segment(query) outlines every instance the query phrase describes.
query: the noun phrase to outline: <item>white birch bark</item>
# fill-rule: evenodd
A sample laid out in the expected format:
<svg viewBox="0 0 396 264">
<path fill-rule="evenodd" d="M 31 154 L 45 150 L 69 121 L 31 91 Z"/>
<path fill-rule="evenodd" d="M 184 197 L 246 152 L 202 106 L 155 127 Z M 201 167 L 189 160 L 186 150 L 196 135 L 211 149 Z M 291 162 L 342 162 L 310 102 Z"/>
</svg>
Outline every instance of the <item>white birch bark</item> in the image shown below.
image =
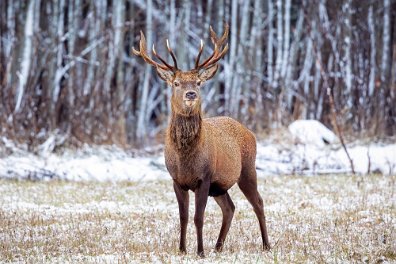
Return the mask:
<svg viewBox="0 0 396 264">
<path fill-rule="evenodd" d="M 310 86 L 309 86 L 311 79 L 311 71 L 313 63 L 313 55 L 312 53 L 313 45 L 311 37 L 307 37 L 306 40 L 307 42 L 306 47 L 305 58 L 302 71 L 301 71 L 300 75 L 303 81 L 303 86 L 304 96 L 305 98 L 309 98 L 309 90 Z M 309 102 L 308 100 L 308 105 L 304 105 L 304 110 L 302 114 L 303 119 L 304 118 L 308 118 L 306 110 L 306 108 L 309 108 Z"/>
<path fill-rule="evenodd" d="M 84 83 L 83 91 L 83 95 L 85 96 L 91 93 L 91 88 L 94 83 L 95 75 L 95 63 L 97 63 L 97 50 L 96 45 L 95 45 L 89 55 L 89 64 L 87 70 L 87 75 L 86 80 Z M 91 5 L 91 10 L 92 10 L 88 16 L 89 30 L 90 28 L 88 37 L 89 39 L 89 43 L 94 43 L 96 36 L 97 32 L 100 32 L 100 22 L 99 18 L 96 17 L 98 12 L 97 7 L 97 3 Z"/>
<path fill-rule="evenodd" d="M 242 16 L 239 38 L 238 51 L 236 67 L 236 73 L 238 74 L 233 74 L 234 78 L 233 85 L 233 102 L 231 106 L 233 106 L 232 112 L 234 116 L 238 116 L 239 111 L 243 112 L 242 113 L 243 117 L 247 118 L 247 110 L 249 106 L 249 96 L 252 92 L 247 88 L 251 86 L 246 84 L 250 84 L 251 69 L 247 69 L 244 62 L 245 60 L 245 51 L 247 54 L 248 48 L 248 43 L 249 22 L 248 24 L 250 18 L 249 14 L 250 0 L 245 0 L 242 7 L 241 12 L 241 18 Z M 244 105 L 243 109 L 239 109 L 241 99 L 245 100 L 243 105 Z"/>
<path fill-rule="evenodd" d="M 112 39 L 109 42 L 108 55 L 108 59 L 104 83 L 104 89 L 106 93 L 110 93 L 111 83 L 112 77 L 113 79 L 114 73 L 115 64 L 118 54 L 117 48 L 119 44 L 121 36 L 121 32 L 122 28 L 119 24 L 123 23 L 122 22 L 123 16 L 123 9 L 125 5 L 122 0 L 112 2 L 112 11 L 113 15 L 112 19 L 113 29 L 113 34 L 109 34 Z"/>
<path fill-rule="evenodd" d="M 296 65 L 298 50 L 299 46 L 301 42 L 301 37 L 303 29 L 304 16 L 304 12 L 302 8 L 299 11 L 298 15 L 298 19 L 296 24 L 296 28 L 293 35 L 293 42 L 291 45 L 289 58 L 287 58 L 287 69 L 285 79 L 285 88 L 290 90 L 287 93 L 287 105 L 290 109 L 292 102 L 293 92 L 290 91 L 291 89 L 292 91 L 296 88 L 293 84 L 294 70 Z"/>
<path fill-rule="evenodd" d="M 267 53 L 267 68 L 268 82 L 270 87 L 274 87 L 273 72 L 273 52 L 274 44 L 273 46 L 274 36 L 273 20 L 274 14 L 274 9 L 272 0 L 267 0 L 268 6 L 268 32 Z"/>
<path fill-rule="evenodd" d="M 176 38 L 177 27 L 176 22 L 176 0 L 170 0 L 170 15 L 169 22 L 170 20 L 169 27 L 169 39 L 170 43 L 175 44 L 177 43 Z M 164 86 L 163 93 L 165 93 L 167 98 L 166 103 L 167 109 L 167 113 L 171 113 L 171 104 L 170 100 L 172 91 L 171 90 L 166 83 L 165 84 L 161 84 Z M 168 123 L 166 119 L 164 119 L 164 123 Z M 168 58 L 169 60 L 170 56 L 168 53 Z"/>
<path fill-rule="evenodd" d="M 249 43 L 249 53 L 254 62 L 254 67 L 252 75 L 254 95 L 252 95 L 256 97 L 253 99 L 254 103 L 254 118 L 255 122 L 254 123 L 255 129 L 257 129 L 262 121 L 260 115 L 262 114 L 263 110 L 262 80 L 264 80 L 263 71 L 264 66 L 263 59 L 263 39 L 261 35 L 263 31 L 264 20 L 263 15 L 263 1 L 259 0 L 254 0 L 253 19 L 250 38 Z"/>
<path fill-rule="evenodd" d="M 283 9 L 282 0 L 277 0 L 276 5 L 277 9 L 277 36 L 276 41 L 277 39 L 276 46 L 276 59 L 274 77 L 275 86 L 278 87 L 279 85 L 279 79 L 280 77 L 283 58 Z"/>
<path fill-rule="evenodd" d="M 57 49 L 56 64 L 56 68 L 55 77 L 53 85 L 54 89 L 52 95 L 52 108 L 54 109 L 55 105 L 58 100 L 60 89 L 60 85 L 61 77 L 62 79 L 64 73 L 62 69 L 63 54 L 64 52 L 63 47 L 64 37 L 63 39 L 64 33 L 64 15 L 63 8 L 64 10 L 65 1 L 64 0 L 60 0 L 59 3 L 59 7 L 57 16 Z"/>
<path fill-rule="evenodd" d="M 206 30 L 201 26 L 204 25 L 205 20 L 204 22 L 203 8 L 202 3 L 199 3 L 195 5 L 197 9 L 196 14 L 196 19 L 195 23 L 198 25 L 202 25 L 196 28 L 196 32 L 194 29 L 195 33 L 199 36 L 202 36 L 203 32 L 206 31 Z"/>
<path fill-rule="evenodd" d="M 345 65 L 345 79 L 347 103 L 348 107 L 351 108 L 352 106 L 352 98 L 351 94 L 352 90 L 352 68 L 351 47 L 351 40 L 352 36 L 351 23 L 351 0 L 347 0 L 343 6 L 343 10 L 345 14 L 345 19 L 346 35 L 344 39 Z"/>
<path fill-rule="evenodd" d="M 145 72 L 143 84 L 141 88 L 141 98 L 138 116 L 136 135 L 138 139 L 143 139 L 147 132 L 146 116 L 147 104 L 148 98 L 151 73 L 151 66 L 147 64 L 145 66 Z M 153 40 L 152 33 L 153 28 L 152 9 L 153 9 L 152 0 L 147 0 L 146 17 L 146 37 L 147 45 L 150 46 Z"/>
<path fill-rule="evenodd" d="M 118 100 L 123 100 L 124 95 L 122 94 L 123 88 L 122 84 L 123 80 L 123 69 L 122 65 L 123 43 L 124 32 L 125 14 L 125 0 L 116 1 L 116 6 L 113 6 L 115 16 L 113 17 L 114 25 L 114 48 L 115 58 L 118 62 L 118 68 L 116 72 L 116 83 L 118 98 Z"/>
<path fill-rule="evenodd" d="M 232 11 L 231 19 L 232 17 L 231 26 L 231 33 L 230 48 L 229 55 L 230 53 L 230 58 L 229 63 L 227 68 L 225 86 L 225 95 L 226 111 L 231 112 L 232 110 L 232 91 L 235 72 L 234 71 L 234 65 L 236 60 L 237 42 L 238 37 L 237 34 L 237 24 L 238 12 L 237 14 L 238 8 L 238 1 L 236 0 L 232 0 L 232 4 L 231 13 Z"/>
<path fill-rule="evenodd" d="M 77 35 L 79 28 L 78 28 L 81 15 L 80 11 L 80 7 L 81 3 L 80 0 L 68 0 L 68 27 L 69 31 L 68 33 L 69 37 L 68 39 L 69 55 L 74 56 Z M 74 104 L 75 94 L 75 72 L 70 72 L 68 79 L 68 102 L 71 107 Z"/>
<path fill-rule="evenodd" d="M 160 10 L 153 8 L 152 2 L 151 5 L 148 0 L 133 0 L 133 3 L 137 5 L 138 8 L 144 11 L 146 11 L 146 15 L 147 13 L 149 8 L 153 9 L 150 11 L 153 18 L 155 18 L 155 20 L 159 22 L 159 24 L 165 25 L 169 23 L 168 17 L 166 15 L 163 11 L 164 10 Z"/>
<path fill-rule="evenodd" d="M 6 69 L 5 74 L 6 77 L 7 75 L 6 83 L 6 87 L 9 88 L 13 82 L 13 76 L 11 73 L 12 63 L 11 52 L 13 48 L 15 45 L 15 21 L 13 18 L 15 13 L 14 8 L 14 3 L 10 3 L 7 7 L 7 26 L 6 30 L 7 34 L 7 39 L 8 45 L 5 45 L 5 49 L 4 50 L 5 56 L 8 60 Z"/>
<path fill-rule="evenodd" d="M 172 44 L 176 43 L 176 39 L 175 39 L 177 34 L 176 33 L 176 5 L 175 1 L 177 0 L 170 0 L 170 7 L 169 32 L 169 39 Z"/>
<path fill-rule="evenodd" d="M 183 25 L 184 31 L 183 29 L 184 36 L 184 40 L 182 44 L 184 47 L 184 52 L 182 57 L 181 60 L 182 69 L 186 70 L 191 68 L 190 65 L 191 62 L 189 58 L 190 56 L 189 52 L 190 46 L 188 35 L 190 30 L 190 23 L 191 11 L 192 7 L 191 5 L 191 1 L 187 0 L 185 0 L 184 3 L 183 7 L 184 11 L 184 18 Z"/>
<path fill-rule="evenodd" d="M 262 5 L 262 1 L 260 0 L 255 0 L 254 3 L 253 17 L 253 21 L 251 29 L 251 33 L 249 43 L 248 45 L 251 52 L 252 59 L 254 60 L 255 71 L 259 73 L 263 72 L 262 71 L 263 63 L 263 53 L 262 40 L 261 35 L 263 31 L 263 24 L 264 26 L 262 14 L 263 10 Z"/>
<path fill-rule="evenodd" d="M 373 18 L 373 8 L 372 4 L 369 8 L 368 17 L 368 28 L 370 36 L 370 73 L 369 77 L 368 94 L 370 96 L 372 96 L 374 92 L 375 85 L 376 65 L 376 41 L 375 30 L 375 26 Z"/>
<path fill-rule="evenodd" d="M 383 0 L 384 9 L 383 22 L 382 46 L 381 63 L 381 83 L 387 83 L 387 74 L 389 70 L 390 62 L 389 53 L 390 55 L 390 33 L 391 35 L 390 28 L 390 0 Z"/>
<path fill-rule="evenodd" d="M 281 73 L 283 79 L 286 75 L 287 69 L 289 62 L 289 58 L 290 38 L 290 14 L 291 4 L 291 0 L 286 0 L 285 3 L 285 16 L 284 20 L 285 24 L 284 36 L 283 53 L 283 57 Z"/>
<path fill-rule="evenodd" d="M 224 1 L 225 0 L 219 0 L 215 2 L 219 4 L 215 5 L 215 9 L 217 7 L 218 12 L 217 10 L 218 17 L 225 17 L 224 6 L 225 6 Z M 223 21 L 220 19 L 218 19 L 217 27 L 217 31 L 215 32 L 219 32 L 223 30 Z M 228 23 L 228 20 L 224 20 L 227 21 Z M 208 22 L 209 24 L 209 21 Z"/>
<path fill-rule="evenodd" d="M 35 17 L 34 11 L 37 0 L 30 0 L 28 6 L 25 25 L 24 30 L 24 43 L 23 48 L 22 59 L 20 67 L 19 78 L 16 95 L 16 103 L 14 111 L 19 112 L 22 102 L 23 95 L 24 93 L 29 76 L 31 64 L 31 59 L 33 47 L 32 41 L 33 35 L 33 26 Z"/>
<path fill-rule="evenodd" d="M 114 122 L 116 122 L 115 127 L 115 135 L 113 135 L 113 141 L 114 141 L 124 146 L 127 142 L 126 132 L 125 117 L 125 99 L 124 76 L 124 65 L 122 60 L 124 40 L 125 9 L 125 0 L 119 0 L 116 5 L 114 13 L 116 17 L 113 17 L 114 24 L 115 28 L 114 40 L 115 54 L 117 64 L 116 65 L 116 70 L 115 74 L 116 80 L 116 97 L 115 118 Z"/>
<path fill-rule="evenodd" d="M 13 4 L 12 2 L 7 5 L 7 9 L 6 34 L 6 39 L 3 51 L 6 57 L 9 57 L 10 55 L 14 40 L 15 34 L 15 19 L 13 19 L 14 15 L 15 15 L 14 8 L 14 2 Z"/>
<path fill-rule="evenodd" d="M 204 40 L 208 39 L 209 31 L 210 21 L 212 10 L 213 0 L 207 0 L 206 7 L 207 8 L 205 17 L 204 22 L 203 34 L 203 38 Z M 213 26 L 215 26 L 214 24 Z M 222 9 L 222 6 L 221 7 Z"/>
<path fill-rule="evenodd" d="M 223 59 L 224 71 L 220 74 L 215 75 L 215 90 L 217 91 L 217 95 L 215 95 L 215 100 L 217 104 L 210 104 L 215 108 L 214 111 L 215 114 L 220 115 L 224 114 L 225 106 L 227 104 L 222 104 L 221 102 L 224 96 L 227 91 L 227 87 L 225 88 L 223 93 L 221 93 L 220 88 L 220 81 L 221 77 L 225 82 L 228 75 L 228 61 L 225 59 Z M 213 9 L 217 10 L 215 16 L 220 17 L 224 17 L 224 0 L 219 0 L 214 2 Z M 216 25 L 211 25 L 216 28 L 216 32 L 223 32 L 223 21 L 219 18 Z M 207 24 L 206 31 L 205 40 L 208 40 L 209 30 L 208 30 L 211 17 L 211 14 L 207 13 Z M 212 6 L 212 0 L 208 0 Z M 208 53 L 209 49 L 206 49 Z"/>
</svg>

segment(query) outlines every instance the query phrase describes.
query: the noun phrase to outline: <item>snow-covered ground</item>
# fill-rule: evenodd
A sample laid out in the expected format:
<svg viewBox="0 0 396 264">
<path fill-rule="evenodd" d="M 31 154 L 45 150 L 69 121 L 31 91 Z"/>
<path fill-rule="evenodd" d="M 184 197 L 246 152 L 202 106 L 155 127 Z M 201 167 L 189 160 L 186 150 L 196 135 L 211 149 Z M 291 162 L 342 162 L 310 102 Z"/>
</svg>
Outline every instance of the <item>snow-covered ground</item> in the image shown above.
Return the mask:
<svg viewBox="0 0 396 264">
<path fill-rule="evenodd" d="M 396 201 L 395 193 L 396 176 L 369 175 L 365 177 L 346 175 L 328 175 L 316 177 L 296 176 L 267 177 L 258 181 L 258 189 L 264 200 L 268 232 L 272 250 L 263 253 L 258 222 L 251 206 L 237 186 L 230 189 L 229 193 L 236 207 L 230 230 L 222 253 L 215 253 L 214 248 L 221 223 L 222 213 L 214 199 L 209 199 L 205 212 L 203 235 L 206 258 L 202 259 L 196 256 L 196 234 L 194 224 L 194 195 L 190 191 L 189 221 L 187 231 L 187 254 L 180 254 L 178 249 L 179 237 L 179 220 L 178 207 L 171 180 L 130 182 L 20 181 L 0 180 L 0 263 L 395 263 L 396 227 L 395 207 Z"/>
<path fill-rule="evenodd" d="M 162 151 L 156 151 L 157 154 L 147 154 L 133 155 L 113 146 L 85 146 L 77 150 L 66 149 L 60 153 L 54 153 L 47 146 L 49 142 L 44 143 L 38 150 L 36 154 L 26 151 L 6 139 L 2 138 L 3 149 L 0 158 L 0 178 L 12 178 L 40 180 L 50 179 L 115 181 L 127 180 L 134 181 L 142 181 L 168 178 Z M 350 164 L 346 154 L 332 132 L 316 121 L 310 120 L 301 120 L 290 124 L 288 135 L 280 141 L 271 140 L 258 142 L 257 157 L 256 165 L 259 177 L 270 175 L 299 174 L 310 175 L 333 173 L 347 173 L 351 172 Z M 355 171 L 360 174 L 373 173 L 396 175 L 396 144 L 384 144 L 378 143 L 362 144 L 354 143 L 347 146 L 355 167 Z"/>
</svg>

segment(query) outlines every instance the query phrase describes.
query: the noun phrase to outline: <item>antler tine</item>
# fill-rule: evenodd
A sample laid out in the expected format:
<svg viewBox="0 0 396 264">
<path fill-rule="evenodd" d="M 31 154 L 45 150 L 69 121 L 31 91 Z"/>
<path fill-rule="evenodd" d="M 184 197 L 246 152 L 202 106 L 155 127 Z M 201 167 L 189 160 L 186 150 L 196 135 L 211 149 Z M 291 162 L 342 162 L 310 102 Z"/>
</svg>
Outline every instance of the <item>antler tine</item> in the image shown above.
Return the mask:
<svg viewBox="0 0 396 264">
<path fill-rule="evenodd" d="M 224 32 L 222 37 L 220 38 L 219 43 L 221 43 L 223 45 L 226 40 L 227 40 L 229 32 L 229 26 L 226 22 L 224 25 Z"/>
<path fill-rule="evenodd" d="M 195 64 L 195 68 L 198 68 L 199 65 L 199 61 L 203 50 L 204 44 L 202 38 L 200 41 L 200 47 L 199 52 L 197 56 Z"/>
<path fill-rule="evenodd" d="M 141 37 L 139 45 L 140 50 L 139 51 L 134 48 L 133 46 L 132 51 L 135 55 L 142 57 L 146 63 L 153 65 L 153 66 L 158 67 L 164 70 L 168 70 L 175 71 L 175 68 L 171 66 L 161 59 L 160 60 L 166 65 L 161 64 L 156 62 L 148 56 L 147 52 L 146 41 L 145 37 L 142 31 L 140 32 L 141 36 Z M 154 51 L 153 51 L 157 58 L 160 56 L 156 55 L 155 48 Z"/>
<path fill-rule="evenodd" d="M 217 44 L 220 48 L 222 46 L 228 37 L 229 31 L 229 26 L 226 22 L 226 24 L 224 24 L 224 31 L 223 35 L 219 39 L 213 29 L 211 25 L 210 27 L 210 31 L 211 39 L 213 43 L 213 44 Z"/>
<path fill-rule="evenodd" d="M 204 67 L 204 65 L 205 65 L 218 53 L 217 48 L 218 50 L 216 43 L 214 49 L 214 50 L 212 54 L 202 63 L 198 65 L 198 69 L 200 69 Z"/>
<path fill-rule="evenodd" d="M 203 67 L 205 67 L 206 68 L 211 66 L 216 63 L 221 59 L 224 57 L 227 52 L 229 48 L 228 44 L 226 44 L 226 45 L 223 49 L 216 57 L 211 60 L 209 60 L 206 64 L 205 63 Z"/>
<path fill-rule="evenodd" d="M 155 47 L 153 43 L 152 50 L 153 54 L 164 64 L 170 69 L 174 70 L 174 67 L 168 64 L 163 58 L 158 55 L 155 49 Z"/>
<path fill-rule="evenodd" d="M 223 58 L 228 50 L 228 45 L 227 43 L 221 51 L 220 49 L 222 48 L 226 41 L 228 36 L 229 31 L 229 27 L 227 23 L 224 26 L 224 31 L 223 35 L 219 38 L 217 36 L 212 27 L 210 25 L 210 30 L 211 40 L 214 45 L 214 49 L 213 52 L 203 63 L 196 65 L 195 69 L 198 70 L 209 67 L 216 63 L 222 58 Z"/>
<path fill-rule="evenodd" d="M 170 47 L 168 39 L 166 41 L 167 48 L 169 52 L 170 53 L 174 63 L 174 68 L 177 70 L 178 69 L 177 62 L 176 58 L 171 48 Z"/>
<path fill-rule="evenodd" d="M 210 26 L 210 30 L 209 28 L 210 32 L 211 40 L 213 44 L 216 44 L 217 42 L 217 35 L 214 31 L 211 25 Z"/>
</svg>

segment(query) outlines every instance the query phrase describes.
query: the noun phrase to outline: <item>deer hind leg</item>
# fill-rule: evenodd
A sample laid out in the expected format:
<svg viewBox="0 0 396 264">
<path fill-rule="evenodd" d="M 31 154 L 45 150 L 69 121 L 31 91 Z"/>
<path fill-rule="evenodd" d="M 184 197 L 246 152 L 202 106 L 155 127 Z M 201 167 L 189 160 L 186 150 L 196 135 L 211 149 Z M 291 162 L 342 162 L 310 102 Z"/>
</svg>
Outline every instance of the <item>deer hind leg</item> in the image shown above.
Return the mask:
<svg viewBox="0 0 396 264">
<path fill-rule="evenodd" d="M 223 195 L 222 195 L 214 197 L 215 200 L 220 207 L 222 211 L 223 217 L 221 229 L 217 240 L 216 247 L 216 251 L 220 252 L 222 250 L 224 243 L 226 237 L 229 230 L 234 213 L 235 209 L 235 207 L 228 193 L 227 192 Z"/>
<path fill-rule="evenodd" d="M 255 167 L 251 166 L 252 167 L 246 170 L 243 169 L 240 179 L 238 183 L 239 187 L 246 197 L 252 206 L 257 217 L 259 222 L 260 227 L 264 250 L 269 250 L 270 246 L 267 233 L 266 222 L 264 211 L 263 201 L 257 189 L 257 179 Z"/>
</svg>

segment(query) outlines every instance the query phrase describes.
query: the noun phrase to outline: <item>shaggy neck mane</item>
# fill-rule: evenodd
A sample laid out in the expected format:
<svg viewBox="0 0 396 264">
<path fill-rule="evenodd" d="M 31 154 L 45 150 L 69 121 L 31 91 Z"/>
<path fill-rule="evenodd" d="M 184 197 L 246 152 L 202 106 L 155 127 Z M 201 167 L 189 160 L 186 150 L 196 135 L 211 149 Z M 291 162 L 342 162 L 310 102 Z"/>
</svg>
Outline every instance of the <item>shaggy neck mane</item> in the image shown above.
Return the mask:
<svg viewBox="0 0 396 264">
<path fill-rule="evenodd" d="M 177 113 L 172 113 L 169 131 L 169 135 L 176 149 L 182 152 L 190 152 L 198 144 L 201 135 L 202 121 L 201 113 L 199 111 L 198 113 L 190 116 L 186 116 L 175 114 Z"/>
</svg>

